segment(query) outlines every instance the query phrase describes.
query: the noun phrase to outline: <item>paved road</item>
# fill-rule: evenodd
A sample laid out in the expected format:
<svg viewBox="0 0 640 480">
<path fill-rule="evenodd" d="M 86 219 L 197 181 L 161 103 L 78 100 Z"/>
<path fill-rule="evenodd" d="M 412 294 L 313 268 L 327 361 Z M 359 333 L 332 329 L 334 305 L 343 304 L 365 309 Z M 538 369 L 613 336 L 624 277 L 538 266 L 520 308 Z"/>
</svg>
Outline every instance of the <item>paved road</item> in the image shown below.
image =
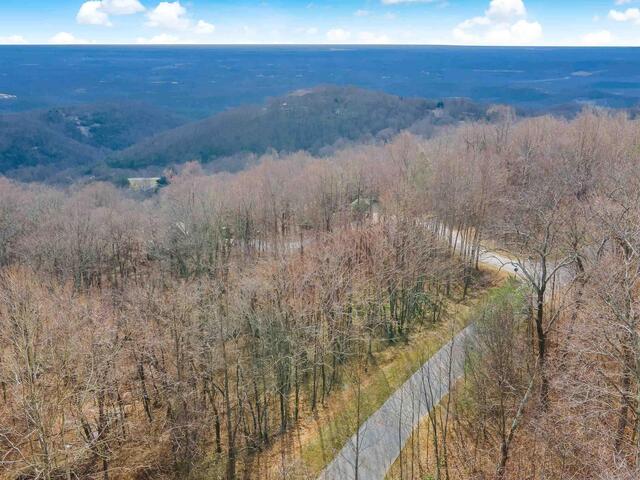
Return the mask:
<svg viewBox="0 0 640 480">
<path fill-rule="evenodd" d="M 421 419 L 448 393 L 450 388 L 464 373 L 465 343 L 472 336 L 474 326 L 470 325 L 457 335 L 433 356 L 398 389 L 394 392 L 380 408 L 365 421 L 321 474 L 318 480 L 383 480 L 388 470 L 398 457 L 404 445 Z M 523 272 L 516 270 L 510 259 L 483 248 L 480 253 L 480 263 L 512 272 L 521 277 Z"/>
<path fill-rule="evenodd" d="M 433 356 L 398 389 L 387 400 L 382 406 L 361 425 L 357 434 L 350 438 L 347 443 L 319 477 L 323 480 L 345 480 L 352 479 L 365 480 L 384 479 L 387 472 L 398 456 L 417 424 L 448 392 L 451 385 L 462 376 L 464 369 L 464 356 L 465 340 L 473 333 L 473 324 L 457 335 Z M 359 468 L 356 475 L 356 463 Z"/>
<path fill-rule="evenodd" d="M 416 426 L 443 397 L 448 394 L 450 387 L 464 374 L 465 343 L 473 334 L 474 325 L 470 325 L 457 335 L 433 356 L 398 389 L 390 396 L 384 404 L 361 425 L 357 433 L 352 436 L 320 475 L 318 480 L 383 480 L 386 474 L 399 455 Z M 479 254 L 479 263 L 510 273 L 525 280 L 524 268 L 530 278 L 539 278 L 541 273 L 535 263 L 525 260 L 521 264 L 505 256 L 491 250 L 481 247 Z M 282 246 L 292 252 L 313 240 L 306 238 L 303 242 L 291 241 Z M 570 274 L 568 268 L 563 268 L 557 275 L 562 279 L 560 283 L 565 283 Z M 462 250 L 462 241 L 460 235 L 452 235 L 456 249 Z M 448 230 L 443 237 L 449 237 Z"/>
</svg>

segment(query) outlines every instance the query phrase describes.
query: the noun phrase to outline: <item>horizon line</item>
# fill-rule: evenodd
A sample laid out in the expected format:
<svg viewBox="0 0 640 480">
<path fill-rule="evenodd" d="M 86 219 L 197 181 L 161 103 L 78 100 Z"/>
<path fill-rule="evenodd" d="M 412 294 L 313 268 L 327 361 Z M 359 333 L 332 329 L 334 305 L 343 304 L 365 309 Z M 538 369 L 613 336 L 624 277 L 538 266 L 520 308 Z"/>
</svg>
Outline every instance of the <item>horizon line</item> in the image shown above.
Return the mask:
<svg viewBox="0 0 640 480">
<path fill-rule="evenodd" d="M 0 43 L 0 47 L 326 47 L 330 48 L 359 47 L 436 47 L 459 48 L 505 48 L 514 49 L 537 48 L 573 48 L 577 49 L 590 48 L 608 49 L 621 48 L 640 48 L 640 45 L 569 45 L 565 44 L 549 45 L 500 45 L 446 44 L 394 43 L 369 44 L 365 43 L 338 44 L 328 43 L 157 43 L 151 44 L 141 43 L 29 43 Z"/>
</svg>

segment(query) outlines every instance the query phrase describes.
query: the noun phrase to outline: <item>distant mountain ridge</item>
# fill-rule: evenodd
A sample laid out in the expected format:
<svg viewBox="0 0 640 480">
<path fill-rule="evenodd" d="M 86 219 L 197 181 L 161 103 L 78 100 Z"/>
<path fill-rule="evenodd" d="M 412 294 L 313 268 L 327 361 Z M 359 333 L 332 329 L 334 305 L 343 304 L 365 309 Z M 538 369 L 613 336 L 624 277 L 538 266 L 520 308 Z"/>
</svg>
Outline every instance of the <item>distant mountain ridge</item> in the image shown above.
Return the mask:
<svg viewBox="0 0 640 480">
<path fill-rule="evenodd" d="M 384 93 L 351 87 L 324 86 L 311 89 L 299 90 L 285 96 L 270 99 L 263 105 L 234 108 L 202 120 L 187 123 L 165 111 L 135 103 L 126 103 L 62 108 L 0 116 L 0 173 L 25 180 L 61 181 L 86 176 L 113 179 L 127 172 L 153 168 L 159 170 L 167 166 L 198 160 L 220 170 L 238 170 L 245 166 L 241 154 L 261 154 L 273 149 L 282 152 L 306 150 L 314 154 L 339 141 L 356 141 L 368 138 L 385 138 L 418 123 L 435 125 L 484 118 L 486 109 L 467 100 L 457 99 L 437 101 L 418 98 L 404 98 Z"/>
<path fill-rule="evenodd" d="M 383 93 L 349 87 L 330 86 L 297 91 L 289 95 L 272 99 L 262 106 L 250 106 L 233 109 L 203 120 L 178 127 L 158 134 L 111 156 L 107 161 L 110 166 L 118 168 L 138 168 L 150 165 L 166 165 L 188 160 L 196 160 L 206 163 L 215 162 L 221 158 L 240 153 L 251 153 L 260 154 L 270 149 L 283 152 L 302 150 L 318 153 L 322 148 L 339 140 L 354 141 L 366 136 L 375 136 L 384 131 L 396 132 L 409 127 L 419 120 L 432 115 L 436 110 L 444 108 L 444 102 L 413 98 L 407 99 Z"/>
</svg>

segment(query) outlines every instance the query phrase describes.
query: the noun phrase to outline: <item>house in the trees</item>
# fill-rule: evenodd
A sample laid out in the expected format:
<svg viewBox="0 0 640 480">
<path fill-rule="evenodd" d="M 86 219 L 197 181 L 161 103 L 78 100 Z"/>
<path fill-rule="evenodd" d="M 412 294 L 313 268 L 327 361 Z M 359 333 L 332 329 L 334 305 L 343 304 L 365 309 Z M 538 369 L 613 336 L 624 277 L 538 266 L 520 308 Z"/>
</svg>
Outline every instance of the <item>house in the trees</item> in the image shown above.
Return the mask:
<svg viewBox="0 0 640 480">
<path fill-rule="evenodd" d="M 128 178 L 128 184 L 130 189 L 135 191 L 146 192 L 152 192 L 157 190 L 160 186 L 162 182 L 162 177 L 139 177 L 137 178 Z"/>
</svg>

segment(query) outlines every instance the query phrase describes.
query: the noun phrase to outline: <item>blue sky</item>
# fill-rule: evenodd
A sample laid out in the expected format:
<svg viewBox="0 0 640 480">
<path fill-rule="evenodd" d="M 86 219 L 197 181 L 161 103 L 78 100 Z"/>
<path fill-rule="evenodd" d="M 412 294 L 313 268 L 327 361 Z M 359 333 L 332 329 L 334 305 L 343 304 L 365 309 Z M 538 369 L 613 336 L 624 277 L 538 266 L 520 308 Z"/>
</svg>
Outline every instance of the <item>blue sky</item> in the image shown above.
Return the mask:
<svg viewBox="0 0 640 480">
<path fill-rule="evenodd" d="M 0 44 L 126 43 L 203 44 L 446 44 L 469 45 L 640 45 L 640 0 L 334 0 L 238 0 L 169 0 L 0 0 Z"/>
</svg>

